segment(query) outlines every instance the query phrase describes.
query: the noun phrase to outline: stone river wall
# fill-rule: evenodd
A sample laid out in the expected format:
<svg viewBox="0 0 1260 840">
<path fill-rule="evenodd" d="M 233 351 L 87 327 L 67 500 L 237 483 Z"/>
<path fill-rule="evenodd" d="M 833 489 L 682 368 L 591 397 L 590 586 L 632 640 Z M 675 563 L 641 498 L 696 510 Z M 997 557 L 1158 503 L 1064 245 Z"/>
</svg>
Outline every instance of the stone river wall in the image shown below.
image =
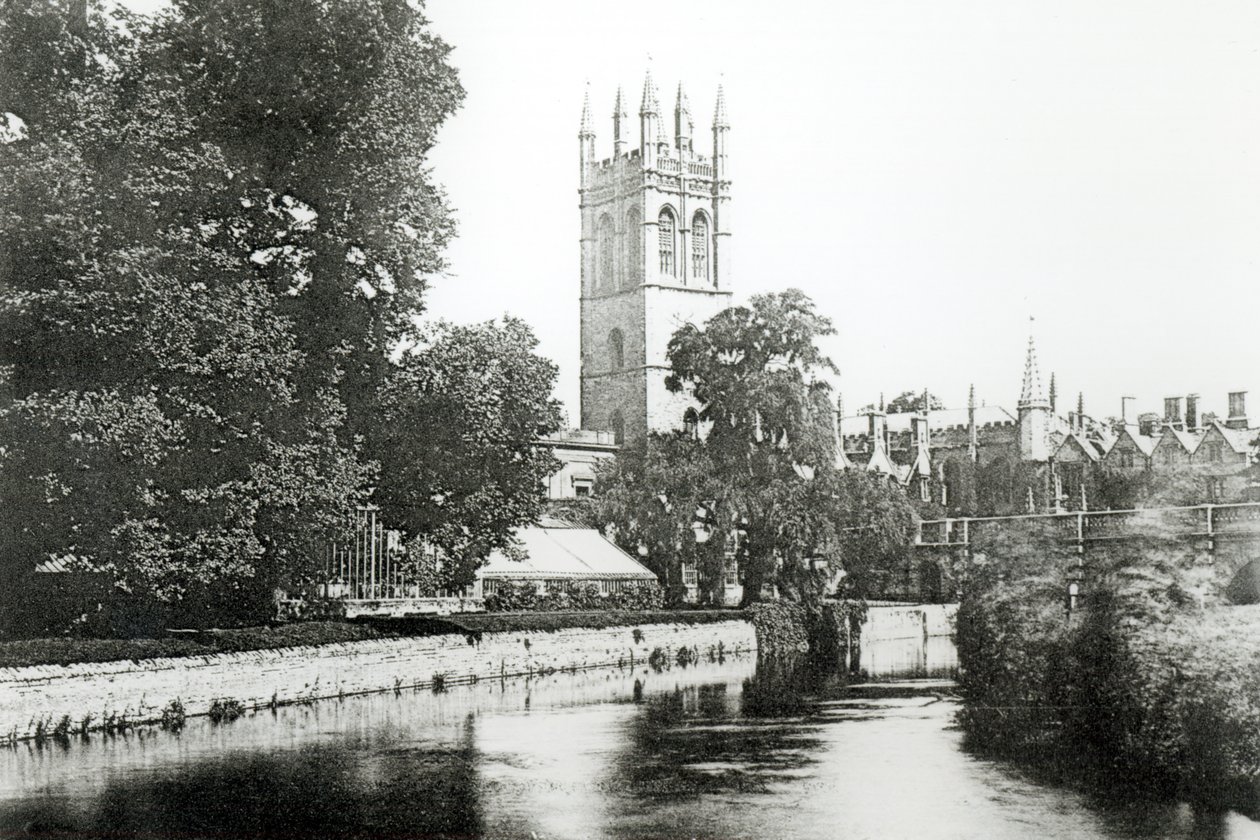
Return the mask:
<svg viewBox="0 0 1260 840">
<path fill-rule="evenodd" d="M 561 670 L 644 663 L 657 649 L 672 662 L 684 646 L 703 658 L 720 648 L 729 655 L 757 649 L 752 623 L 736 620 L 704 624 L 655 624 L 598 629 L 486 633 L 479 638 L 456 635 L 379 639 L 320 646 L 193 657 L 0 669 L 0 741 L 37 737 L 68 725 L 70 732 L 99 728 L 125 719 L 129 724 L 158 721 L 168 704 L 178 699 L 189 716 L 206 714 L 215 700 L 234 700 L 251 709 L 355 694 Z"/>
<path fill-rule="evenodd" d="M 924 604 L 920 605 L 882 605 L 869 607 L 867 617 L 863 624 L 861 637 L 864 642 L 874 642 L 913 638 L 924 638 L 953 635 L 954 621 L 958 608 L 958 604 Z"/>
</svg>

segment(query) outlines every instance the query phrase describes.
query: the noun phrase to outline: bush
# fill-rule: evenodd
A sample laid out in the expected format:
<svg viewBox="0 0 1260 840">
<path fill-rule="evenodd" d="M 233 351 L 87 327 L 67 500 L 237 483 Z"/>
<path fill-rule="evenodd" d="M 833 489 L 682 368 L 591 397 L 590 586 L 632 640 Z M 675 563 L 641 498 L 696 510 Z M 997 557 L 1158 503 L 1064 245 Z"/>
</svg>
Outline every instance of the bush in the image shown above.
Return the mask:
<svg viewBox="0 0 1260 840">
<path fill-rule="evenodd" d="M 634 610 L 659 609 L 664 601 L 661 586 L 655 582 L 631 582 L 620 591 L 603 596 L 597 584 L 578 581 L 549 581 L 544 592 L 538 592 L 540 581 L 501 581 L 496 591 L 484 598 L 487 612 L 560 611 L 585 610 Z"/>
<path fill-rule="evenodd" d="M 748 619 L 748 613 L 735 610 L 673 610 L 629 613 L 614 611 L 559 613 L 529 613 L 465 614 L 451 617 L 448 622 L 459 629 L 476 632 L 551 631 L 575 628 L 602 629 L 612 627 L 633 627 L 631 634 L 637 645 L 645 638 L 638 625 L 657 624 L 697 624 Z"/>
<path fill-rule="evenodd" d="M 1082 601 L 1070 618 L 1065 609 L 1066 568 L 1048 545 L 1032 534 L 1026 543 L 975 555 L 979 563 L 970 570 L 957 622 L 961 690 L 965 703 L 959 718 L 973 745 L 1021 758 L 1103 772 L 1142 787 L 1179 792 L 1195 800 L 1252 804 L 1249 784 L 1260 772 L 1260 608 L 1217 606 L 1221 586 L 1212 567 L 1189 553 L 1138 541 L 1090 551 Z"/>
<path fill-rule="evenodd" d="M 185 707 L 180 699 L 176 698 L 171 700 L 163 710 L 161 717 L 160 724 L 163 729 L 174 731 L 181 729 L 185 725 L 186 715 Z"/>
<path fill-rule="evenodd" d="M 19 667 L 39 665 L 138 660 L 168 657 L 202 656 L 216 653 L 261 650 L 356 641 L 381 637 L 381 633 L 369 626 L 336 622 L 312 622 L 279 626 L 208 631 L 197 634 L 195 638 L 125 639 L 86 639 L 66 638 L 25 640 L 0 643 L 0 667 Z"/>
<path fill-rule="evenodd" d="M 189 639 L 133 639 L 129 640 L 56 638 L 25 640 L 0 643 L 0 667 L 19 667 L 39 665 L 83 663 L 132 660 L 136 661 L 155 658 L 203 655 L 208 652 L 204 645 Z"/>
<path fill-rule="evenodd" d="M 772 657 L 809 651 L 806 610 L 800 604 L 785 602 L 763 602 L 750 605 L 749 610 L 756 633 L 759 655 Z"/>
<path fill-rule="evenodd" d="M 235 720 L 245 714 L 245 707 L 239 700 L 228 698 L 220 698 L 212 701 L 208 714 L 211 721 L 215 723 L 230 722 Z"/>
</svg>

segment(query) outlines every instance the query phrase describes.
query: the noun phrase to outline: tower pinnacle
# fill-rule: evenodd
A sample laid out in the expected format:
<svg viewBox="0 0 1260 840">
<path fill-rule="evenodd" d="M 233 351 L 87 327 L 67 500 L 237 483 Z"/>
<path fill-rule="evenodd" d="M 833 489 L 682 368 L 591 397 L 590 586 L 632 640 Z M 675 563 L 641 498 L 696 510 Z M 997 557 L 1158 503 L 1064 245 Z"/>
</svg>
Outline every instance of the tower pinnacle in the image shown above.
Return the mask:
<svg viewBox="0 0 1260 840">
<path fill-rule="evenodd" d="M 653 115 L 659 115 L 659 106 L 655 86 L 652 79 L 650 69 L 646 72 L 640 109 L 640 116 Z"/>
<path fill-rule="evenodd" d="M 678 86 L 674 113 L 675 123 L 676 145 L 680 150 L 689 148 L 693 125 L 689 104 L 682 82 Z"/>
<path fill-rule="evenodd" d="M 580 125 L 579 138 L 594 137 L 594 133 L 591 116 L 589 88 L 589 82 L 584 93 L 583 104 Z"/>
<path fill-rule="evenodd" d="M 723 87 L 720 83 L 717 90 L 717 95 L 712 126 L 714 129 L 730 127 L 725 100 Z"/>
<path fill-rule="evenodd" d="M 626 141 L 624 134 L 624 128 L 629 119 L 625 109 L 622 89 L 620 84 L 617 89 L 613 115 L 614 154 L 618 157 L 622 155 Z"/>
</svg>

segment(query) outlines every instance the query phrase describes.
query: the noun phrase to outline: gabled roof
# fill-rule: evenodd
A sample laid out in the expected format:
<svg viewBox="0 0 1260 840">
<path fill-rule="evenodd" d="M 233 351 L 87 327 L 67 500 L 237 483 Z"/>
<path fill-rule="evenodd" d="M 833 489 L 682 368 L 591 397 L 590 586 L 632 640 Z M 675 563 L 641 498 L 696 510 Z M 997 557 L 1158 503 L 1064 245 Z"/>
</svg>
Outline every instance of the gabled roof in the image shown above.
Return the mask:
<svg viewBox="0 0 1260 840">
<path fill-rule="evenodd" d="M 835 461 L 834 465 L 837 470 L 846 470 L 855 466 L 851 459 L 847 456 L 842 445 L 838 441 L 835 452 Z"/>
<path fill-rule="evenodd" d="M 892 475 L 896 475 L 896 468 L 881 445 L 874 448 L 866 465 L 865 469 L 870 472 L 877 472 Z"/>
<path fill-rule="evenodd" d="M 1109 457 L 1123 438 L 1129 438 L 1144 455 L 1149 457 L 1153 452 L 1157 441 L 1150 436 L 1140 434 L 1135 431 L 1136 427 L 1127 425 L 1122 428 L 1115 440 L 1111 442 L 1104 457 Z"/>
<path fill-rule="evenodd" d="M 1229 428 L 1218 420 L 1213 422 L 1204 432 L 1197 444 L 1201 445 L 1213 431 L 1217 431 L 1235 453 L 1244 454 L 1252 452 L 1254 448 L 1250 443 L 1260 434 L 1260 430 L 1237 429 Z"/>
<path fill-rule="evenodd" d="M 516 560 L 499 551 L 492 552 L 486 564 L 476 571 L 479 578 L 507 578 L 536 580 L 561 578 L 584 579 L 656 580 L 656 575 L 593 528 L 572 527 L 561 520 L 547 518 L 540 525 L 518 529 L 516 535 L 522 550 L 522 559 Z"/>
<path fill-rule="evenodd" d="M 931 464 L 930 457 L 926 449 L 920 449 L 911 467 L 911 473 L 916 474 L 923 478 L 930 478 L 931 474 Z"/>
<path fill-rule="evenodd" d="M 1055 451 L 1055 458 L 1059 457 L 1058 453 L 1066 447 L 1071 447 L 1076 449 L 1087 459 L 1093 462 L 1099 461 L 1104 454 L 1096 442 L 1089 439 L 1078 433 L 1073 432 L 1065 435 L 1062 441 Z"/>
<path fill-rule="evenodd" d="M 1201 439 L 1201 434 L 1178 429 L 1169 426 L 1164 428 L 1163 432 L 1158 439 L 1156 448 L 1163 446 L 1178 446 L 1188 454 L 1193 452 L 1197 447 Z"/>
</svg>

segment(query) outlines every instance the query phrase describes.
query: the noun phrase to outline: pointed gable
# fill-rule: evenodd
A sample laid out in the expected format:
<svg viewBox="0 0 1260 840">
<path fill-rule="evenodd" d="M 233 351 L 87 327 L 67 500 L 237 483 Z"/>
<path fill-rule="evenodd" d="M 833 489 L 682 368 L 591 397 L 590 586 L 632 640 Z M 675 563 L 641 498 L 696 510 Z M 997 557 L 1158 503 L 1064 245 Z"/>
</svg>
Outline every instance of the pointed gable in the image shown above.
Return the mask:
<svg viewBox="0 0 1260 840">
<path fill-rule="evenodd" d="M 1200 436 L 1194 433 L 1183 431 L 1169 426 L 1164 429 L 1157 442 L 1152 454 L 1152 459 L 1156 464 L 1166 466 L 1189 463 L 1192 455 L 1198 445 Z"/>
<path fill-rule="evenodd" d="M 1097 463 L 1103 455 L 1093 442 L 1078 433 L 1073 432 L 1065 435 L 1062 441 L 1055 451 L 1054 457 L 1056 461 L 1065 462 L 1074 462 Z"/>
<path fill-rule="evenodd" d="M 1191 463 L 1206 465 L 1219 464 L 1236 465 L 1246 465 L 1250 460 L 1253 448 L 1250 441 L 1256 432 L 1245 430 L 1228 428 L 1219 421 L 1213 421 L 1203 434 L 1191 457 Z"/>
<path fill-rule="evenodd" d="M 1104 464 L 1109 467 L 1126 469 L 1145 468 L 1148 464 L 1148 460 L 1155 447 L 1155 441 L 1151 437 L 1137 433 L 1135 427 L 1127 425 L 1121 428 L 1115 440 L 1108 449 L 1103 459 Z"/>
</svg>

